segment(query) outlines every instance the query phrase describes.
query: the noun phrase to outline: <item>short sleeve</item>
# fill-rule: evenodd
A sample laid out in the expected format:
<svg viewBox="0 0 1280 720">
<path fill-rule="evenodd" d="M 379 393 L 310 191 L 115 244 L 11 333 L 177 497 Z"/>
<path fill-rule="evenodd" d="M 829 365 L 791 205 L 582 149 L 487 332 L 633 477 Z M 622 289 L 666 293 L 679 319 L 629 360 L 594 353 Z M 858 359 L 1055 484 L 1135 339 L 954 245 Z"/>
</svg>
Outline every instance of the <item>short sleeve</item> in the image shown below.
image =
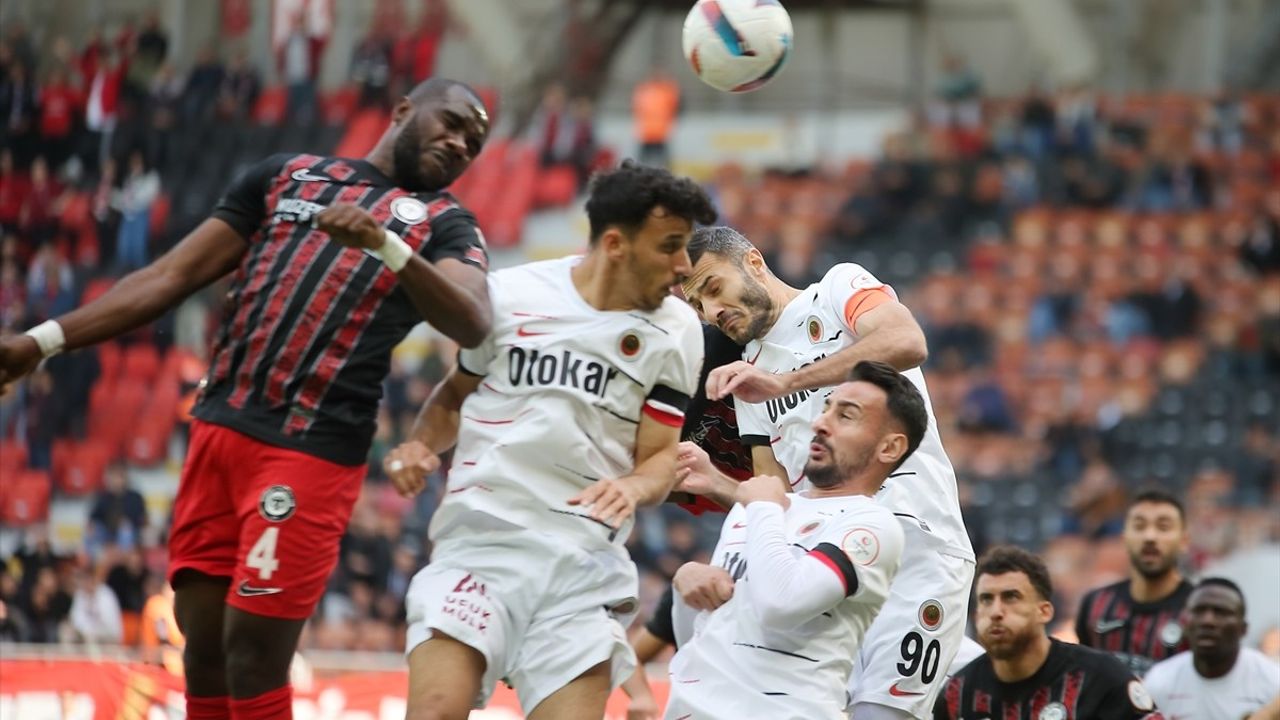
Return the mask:
<svg viewBox="0 0 1280 720">
<path fill-rule="evenodd" d="M 874 506 L 847 513 L 840 521 L 824 531 L 809 554 L 830 567 L 845 583 L 846 595 L 873 605 L 880 605 L 888 598 L 890 585 L 899 568 L 904 542 L 903 532 L 896 518 L 882 507 Z"/>
<path fill-rule="evenodd" d="M 489 334 L 480 344 L 473 348 L 461 348 L 458 353 L 457 363 L 458 369 L 462 373 L 476 377 L 481 377 L 488 374 L 490 365 L 497 356 L 497 345 L 496 336 L 497 328 L 496 324 Z M 488 289 L 492 305 L 494 309 L 494 317 L 500 317 L 499 312 L 500 304 L 503 299 L 501 273 L 487 275 Z"/>
<path fill-rule="evenodd" d="M 766 446 L 771 444 L 772 435 L 776 426 L 768 420 L 766 405 L 762 403 L 751 403 L 743 401 L 735 397 L 734 402 L 735 414 L 738 422 L 740 442 L 748 446 Z"/>
<path fill-rule="evenodd" d="M 686 410 L 695 392 L 704 357 L 704 338 L 700 323 L 691 309 L 683 306 L 678 316 L 682 321 L 673 333 L 673 346 L 668 355 L 668 361 L 662 363 L 654 383 L 647 396 L 643 408 L 644 414 L 661 423 L 678 428 L 682 427 Z"/>
<path fill-rule="evenodd" d="M 840 318 L 851 332 L 856 329 L 857 320 L 868 311 L 883 304 L 897 300 L 896 294 L 891 287 L 881 282 L 871 273 L 859 265 L 851 263 L 843 263 L 837 265 L 830 270 L 821 282 L 819 291 L 824 302 L 836 316 Z"/>
<path fill-rule="evenodd" d="M 473 266 L 483 271 L 488 271 L 489 261 L 486 242 L 474 216 L 468 211 L 459 207 L 448 210 L 432 221 L 430 225 L 431 235 L 420 249 L 420 254 L 430 262 L 435 263 L 447 258 L 454 259 Z"/>
<path fill-rule="evenodd" d="M 216 204 L 211 216 L 227 223 L 246 239 L 251 238 L 265 223 L 267 214 L 266 199 L 274 179 L 281 171 L 292 156 L 288 154 L 275 154 L 249 167 L 236 178 Z"/>
</svg>

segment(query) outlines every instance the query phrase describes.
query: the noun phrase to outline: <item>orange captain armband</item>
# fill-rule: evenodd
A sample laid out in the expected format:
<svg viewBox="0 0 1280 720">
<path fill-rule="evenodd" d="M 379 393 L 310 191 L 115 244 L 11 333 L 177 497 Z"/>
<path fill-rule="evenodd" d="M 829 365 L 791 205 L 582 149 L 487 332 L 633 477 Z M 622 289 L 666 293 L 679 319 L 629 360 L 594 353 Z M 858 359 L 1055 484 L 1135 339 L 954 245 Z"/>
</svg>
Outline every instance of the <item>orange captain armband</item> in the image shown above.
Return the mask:
<svg viewBox="0 0 1280 720">
<path fill-rule="evenodd" d="M 843 312 L 844 319 L 848 329 L 856 331 L 856 322 L 865 313 L 885 303 L 897 300 L 885 286 L 871 288 L 865 288 L 854 293 L 846 302 Z"/>
</svg>

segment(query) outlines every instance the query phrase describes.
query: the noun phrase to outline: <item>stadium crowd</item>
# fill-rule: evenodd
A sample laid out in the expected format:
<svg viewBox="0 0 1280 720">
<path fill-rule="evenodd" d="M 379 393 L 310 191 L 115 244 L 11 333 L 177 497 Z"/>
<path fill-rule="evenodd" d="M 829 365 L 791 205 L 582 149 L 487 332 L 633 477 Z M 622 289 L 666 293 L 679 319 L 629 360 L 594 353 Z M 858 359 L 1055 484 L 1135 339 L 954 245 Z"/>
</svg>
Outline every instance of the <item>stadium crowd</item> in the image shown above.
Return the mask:
<svg viewBox="0 0 1280 720">
<path fill-rule="evenodd" d="M 929 334 L 929 385 L 947 449 L 956 467 L 976 551 L 1005 540 L 1043 551 L 1052 572 L 1063 634 L 1084 591 L 1125 574 L 1127 558 L 1118 537 L 1128 496 L 1153 481 L 1183 494 L 1192 538 L 1192 573 L 1238 549 L 1280 539 L 1280 280 L 1280 101 L 1263 97 L 1107 97 L 1083 87 L 1013 99 L 986 99 L 958 65 L 933 103 L 885 141 L 881 157 L 838 168 L 753 172 L 726 164 L 709 181 L 726 221 L 756 242 L 782 280 L 804 287 L 835 262 L 853 259 L 895 286 Z M 52 42 L 52 58 L 37 63 L 34 46 L 19 24 L 9 26 L 0 49 L 0 116 L 5 119 L 0 173 L 0 333 L 17 332 L 68 309 L 170 244 L 164 139 L 201 117 L 251 124 L 262 75 L 235 51 L 225 61 L 207 52 L 182 74 L 167 62 L 167 37 L 151 18 L 113 38 L 92 35 L 77 49 L 64 38 Z M 181 432 L 206 339 L 185 317 L 165 319 L 117 347 L 59 357 L 0 402 L 0 467 L 60 495 L 89 497 L 91 523 L 74 557 L 54 552 L 41 513 L 14 504 L 15 483 L 5 482 L 4 523 L 30 525 L 23 547 L 0 567 L 0 639 L 34 642 L 140 642 L 153 648 L 178 640 L 148 618 L 164 616 L 165 524 L 151 522 L 147 507 L 168 507 L 130 487 L 130 466 L 165 465 L 170 433 Z M 404 589 L 429 552 L 425 527 L 444 489 L 442 476 L 414 501 L 401 499 L 381 475 L 381 456 L 403 438 L 423 401 L 456 354 L 448 341 L 421 327 L 398 350 L 386 385 L 369 475 L 321 609 L 304 634 L 303 648 L 393 650 L 403 646 Z M 641 571 L 646 612 L 683 562 L 704 558 L 719 527 L 715 517 L 694 517 L 673 506 L 645 514 L 629 545 Z M 431 48 L 403 48 L 375 33 L 357 51 L 352 68 L 362 102 L 377 103 L 404 78 L 430 72 Z M 147 447 L 138 448 L 144 425 L 119 420 L 123 387 L 138 395 L 130 412 L 163 414 Z M 214 291 L 194 304 L 195 327 L 207 329 L 220 304 Z M 291 87 L 294 100 L 316 94 Z"/>
</svg>

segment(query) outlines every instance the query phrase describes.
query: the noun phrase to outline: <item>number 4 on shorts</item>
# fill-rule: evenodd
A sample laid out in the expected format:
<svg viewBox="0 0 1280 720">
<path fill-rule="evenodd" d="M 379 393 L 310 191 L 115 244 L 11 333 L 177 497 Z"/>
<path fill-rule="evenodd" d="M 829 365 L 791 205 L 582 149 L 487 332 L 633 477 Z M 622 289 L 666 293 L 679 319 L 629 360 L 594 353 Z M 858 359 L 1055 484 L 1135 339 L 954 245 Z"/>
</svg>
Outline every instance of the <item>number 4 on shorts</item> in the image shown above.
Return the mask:
<svg viewBox="0 0 1280 720">
<path fill-rule="evenodd" d="M 279 527 L 267 527 L 259 538 L 254 544 L 247 555 L 246 562 L 247 567 L 257 570 L 259 579 L 264 580 L 269 580 L 278 567 L 279 563 L 275 556 Z"/>
</svg>

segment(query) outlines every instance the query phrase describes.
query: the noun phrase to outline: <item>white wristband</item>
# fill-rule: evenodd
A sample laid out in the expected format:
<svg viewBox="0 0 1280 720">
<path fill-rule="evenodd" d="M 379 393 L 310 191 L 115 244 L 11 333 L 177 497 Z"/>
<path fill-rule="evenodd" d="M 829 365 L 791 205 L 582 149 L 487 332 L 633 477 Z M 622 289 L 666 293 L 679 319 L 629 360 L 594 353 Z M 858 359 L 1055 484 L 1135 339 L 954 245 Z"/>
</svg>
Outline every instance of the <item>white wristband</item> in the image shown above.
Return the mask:
<svg viewBox="0 0 1280 720">
<path fill-rule="evenodd" d="M 53 320 L 48 320 L 28 330 L 25 334 L 33 338 L 39 347 L 44 358 L 49 358 L 62 352 L 66 343 L 64 332 L 59 323 Z"/>
<path fill-rule="evenodd" d="M 402 239 L 399 235 L 392 231 L 384 229 L 384 243 L 379 249 L 366 251 L 372 255 L 379 258 L 392 272 L 399 273 L 408 263 L 414 254 L 412 247 Z"/>
</svg>

